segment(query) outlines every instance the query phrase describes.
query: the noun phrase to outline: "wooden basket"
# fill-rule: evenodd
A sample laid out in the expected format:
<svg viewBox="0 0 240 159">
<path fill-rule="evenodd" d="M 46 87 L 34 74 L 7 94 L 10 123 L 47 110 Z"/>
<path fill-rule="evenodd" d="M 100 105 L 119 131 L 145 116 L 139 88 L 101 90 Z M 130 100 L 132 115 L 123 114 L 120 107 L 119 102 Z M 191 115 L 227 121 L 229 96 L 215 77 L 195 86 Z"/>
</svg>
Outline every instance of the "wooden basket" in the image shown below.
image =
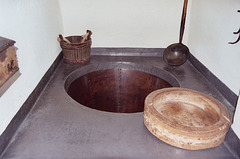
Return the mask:
<svg viewBox="0 0 240 159">
<path fill-rule="evenodd" d="M 91 44 L 92 44 L 91 37 L 92 32 L 89 30 L 87 30 L 87 36 L 83 43 L 82 41 L 85 35 L 81 36 L 70 36 L 63 38 L 61 34 L 59 35 L 59 39 L 60 45 L 62 49 L 63 55 L 64 60 L 68 63 L 72 64 L 79 63 L 85 63 L 89 61 L 90 60 Z"/>
</svg>

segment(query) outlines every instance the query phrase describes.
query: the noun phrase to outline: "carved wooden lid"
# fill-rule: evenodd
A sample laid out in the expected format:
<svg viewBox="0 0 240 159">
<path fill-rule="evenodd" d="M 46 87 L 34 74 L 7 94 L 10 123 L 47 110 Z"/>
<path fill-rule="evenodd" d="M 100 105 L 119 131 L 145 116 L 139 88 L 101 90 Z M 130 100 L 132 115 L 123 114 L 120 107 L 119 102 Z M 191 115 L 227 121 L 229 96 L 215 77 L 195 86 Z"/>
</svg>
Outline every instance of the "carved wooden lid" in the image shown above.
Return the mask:
<svg viewBox="0 0 240 159">
<path fill-rule="evenodd" d="M 13 45 L 14 45 L 15 41 L 5 38 L 0 36 L 0 53 L 4 50 L 8 48 Z"/>
<path fill-rule="evenodd" d="M 224 105 L 214 98 L 206 94 L 192 90 L 184 88 L 177 88 L 173 87 L 171 88 L 165 88 L 154 91 L 147 96 L 145 100 L 144 115 L 144 123 L 150 132 L 154 135 L 159 139 L 173 146 L 179 147 L 184 149 L 195 150 L 205 149 L 215 147 L 221 144 L 225 138 L 226 134 L 228 130 L 231 118 L 229 113 L 227 109 Z"/>
</svg>

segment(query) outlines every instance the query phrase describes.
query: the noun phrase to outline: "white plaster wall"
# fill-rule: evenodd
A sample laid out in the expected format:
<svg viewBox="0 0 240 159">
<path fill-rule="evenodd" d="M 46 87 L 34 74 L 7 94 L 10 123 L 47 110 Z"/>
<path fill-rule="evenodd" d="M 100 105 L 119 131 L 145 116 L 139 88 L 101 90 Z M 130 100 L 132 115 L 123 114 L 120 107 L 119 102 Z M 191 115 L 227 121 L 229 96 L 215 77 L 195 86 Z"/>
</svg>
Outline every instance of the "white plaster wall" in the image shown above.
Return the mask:
<svg viewBox="0 0 240 159">
<path fill-rule="evenodd" d="M 192 1 L 191 8 L 190 23 L 188 31 L 188 41 L 187 43 L 193 55 L 199 60 L 213 73 L 224 83 L 232 90 L 233 90 L 237 95 L 240 87 L 240 42 L 234 45 L 229 45 L 228 42 L 234 42 L 239 36 L 232 33 L 235 32 L 239 29 L 240 25 L 240 13 L 236 12 L 239 10 L 240 2 L 239 0 L 213 0 L 203 1 L 197 0 L 199 1 Z M 240 125 L 240 121 L 236 121 L 235 125 Z M 239 129 L 235 132 L 240 137 Z M 240 116 L 240 114 L 236 114 L 235 116 Z"/>
<path fill-rule="evenodd" d="M 239 0 L 210 0 L 206 1 L 192 1 L 190 20 L 190 24 L 188 32 L 188 41 L 187 43 L 193 55 L 199 60 L 212 72 L 223 82 L 232 90 L 233 90 L 237 95 L 240 87 L 240 47 L 240 43 L 233 45 L 228 44 L 228 42 L 232 42 L 236 40 L 238 36 L 233 34 L 233 32 L 238 30 L 240 26 L 240 13 L 236 12 L 239 10 L 240 2 Z"/>
<path fill-rule="evenodd" d="M 166 47 L 172 43 L 178 42 L 179 28 L 183 4 L 183 0 L 112 0 L 59 0 L 62 13 L 63 25 L 63 32 L 64 36 L 84 34 L 88 28 L 93 31 L 93 42 L 92 46 L 97 47 L 154 47 L 161 48 Z"/>
<path fill-rule="evenodd" d="M 0 134 L 3 132 L 11 120 L 19 109 L 36 86 L 49 67 L 53 62 L 60 51 L 61 50 L 56 39 L 58 34 L 62 32 L 62 28 L 61 15 L 59 7 L 58 0 L 41 0 L 37 1 L 33 0 L 0 0 L 0 35 L 16 41 L 15 45 L 18 49 L 17 54 L 21 75 L 13 85 L 0 98 Z"/>
</svg>

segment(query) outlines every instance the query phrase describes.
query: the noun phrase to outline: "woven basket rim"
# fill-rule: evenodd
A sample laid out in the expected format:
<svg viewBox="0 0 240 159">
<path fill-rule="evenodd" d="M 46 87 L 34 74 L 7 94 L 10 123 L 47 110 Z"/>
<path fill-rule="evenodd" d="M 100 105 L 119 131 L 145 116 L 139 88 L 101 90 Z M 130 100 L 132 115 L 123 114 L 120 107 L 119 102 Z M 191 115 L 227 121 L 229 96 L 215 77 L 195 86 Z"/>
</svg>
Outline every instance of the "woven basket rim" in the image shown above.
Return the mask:
<svg viewBox="0 0 240 159">
<path fill-rule="evenodd" d="M 91 39 L 88 40 L 82 43 L 72 43 L 70 44 L 66 42 L 60 41 L 60 44 L 61 48 L 74 49 L 86 47 L 92 44 L 92 43 Z"/>
<path fill-rule="evenodd" d="M 91 39 L 85 41 L 82 43 L 81 42 L 77 43 L 76 42 L 74 43 L 71 42 L 70 44 L 66 42 L 61 40 L 60 43 L 62 43 L 70 45 L 72 44 L 72 45 L 76 44 L 80 45 L 80 44 L 84 44 L 89 42 L 93 39 L 89 38 Z M 81 37 L 80 35 L 79 37 Z M 66 38 L 67 38 L 67 37 L 66 36 Z M 68 40 L 69 40 L 69 39 L 68 38 Z"/>
</svg>

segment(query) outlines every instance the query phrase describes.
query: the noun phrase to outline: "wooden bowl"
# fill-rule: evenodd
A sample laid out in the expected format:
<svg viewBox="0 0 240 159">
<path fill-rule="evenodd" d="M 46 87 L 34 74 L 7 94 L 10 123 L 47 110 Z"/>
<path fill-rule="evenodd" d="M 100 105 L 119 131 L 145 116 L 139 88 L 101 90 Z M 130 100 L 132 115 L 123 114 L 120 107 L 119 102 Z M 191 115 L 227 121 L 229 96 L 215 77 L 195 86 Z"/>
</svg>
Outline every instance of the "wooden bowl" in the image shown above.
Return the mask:
<svg viewBox="0 0 240 159">
<path fill-rule="evenodd" d="M 227 132 L 229 127 L 230 121 L 230 116 L 228 111 L 224 105 L 214 98 L 202 93 L 188 89 L 182 88 L 165 88 L 163 89 L 154 91 L 147 96 L 145 100 L 144 111 L 144 123 L 150 132 L 158 138 L 163 141 L 173 146 L 185 149 L 193 150 L 197 150 L 210 148 L 215 147 L 221 144 L 225 138 Z"/>
<path fill-rule="evenodd" d="M 144 101 L 147 95 L 151 92 L 155 90 L 168 87 L 172 87 L 172 85 L 163 79 L 153 75 L 143 72 L 135 70 L 125 69 L 108 69 L 106 70 L 101 70 L 89 73 L 82 76 L 76 79 L 71 83 L 67 89 L 67 93 L 76 101 L 85 106 L 95 109 L 103 111 L 113 112 L 120 113 L 128 113 L 143 112 L 144 108 Z"/>
</svg>

